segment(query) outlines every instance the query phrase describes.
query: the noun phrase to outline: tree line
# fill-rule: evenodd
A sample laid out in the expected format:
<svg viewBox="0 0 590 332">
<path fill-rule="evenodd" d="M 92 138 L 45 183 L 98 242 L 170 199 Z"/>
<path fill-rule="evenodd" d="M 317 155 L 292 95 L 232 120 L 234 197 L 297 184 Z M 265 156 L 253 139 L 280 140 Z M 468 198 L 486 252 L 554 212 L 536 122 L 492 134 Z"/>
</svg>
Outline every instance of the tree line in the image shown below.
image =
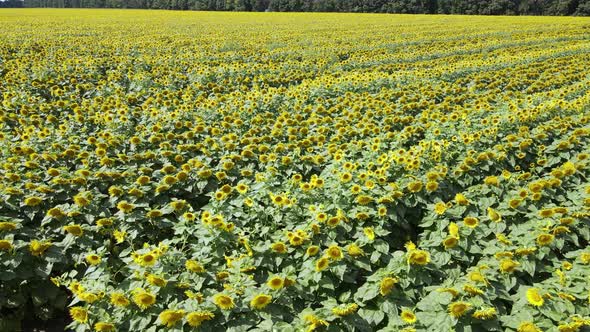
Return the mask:
<svg viewBox="0 0 590 332">
<path fill-rule="evenodd" d="M 528 15 L 590 15 L 590 0 L 4 0 L 0 0 L 0 7 L 46 7 L 69 8 L 129 8 L 152 9 L 189 10 L 235 11 L 328 12 L 370 12 L 393 13 L 434 14 Z"/>
</svg>

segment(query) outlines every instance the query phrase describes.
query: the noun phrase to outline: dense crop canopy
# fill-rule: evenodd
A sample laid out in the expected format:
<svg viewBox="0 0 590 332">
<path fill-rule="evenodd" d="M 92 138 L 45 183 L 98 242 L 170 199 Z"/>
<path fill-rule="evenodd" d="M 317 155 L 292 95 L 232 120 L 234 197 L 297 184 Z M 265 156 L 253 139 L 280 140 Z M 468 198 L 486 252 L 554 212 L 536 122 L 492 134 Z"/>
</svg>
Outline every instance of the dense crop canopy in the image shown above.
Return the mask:
<svg viewBox="0 0 590 332">
<path fill-rule="evenodd" d="M 0 325 L 19 318 L 29 303 L 42 318 L 67 305 L 75 331 L 245 330 L 266 331 L 415 331 L 483 330 L 512 331 L 577 331 L 590 326 L 590 218 L 590 71 L 590 20 L 582 18 L 535 18 L 318 14 L 222 13 L 92 10 L 1 10 L 0 19 Z"/>
</svg>

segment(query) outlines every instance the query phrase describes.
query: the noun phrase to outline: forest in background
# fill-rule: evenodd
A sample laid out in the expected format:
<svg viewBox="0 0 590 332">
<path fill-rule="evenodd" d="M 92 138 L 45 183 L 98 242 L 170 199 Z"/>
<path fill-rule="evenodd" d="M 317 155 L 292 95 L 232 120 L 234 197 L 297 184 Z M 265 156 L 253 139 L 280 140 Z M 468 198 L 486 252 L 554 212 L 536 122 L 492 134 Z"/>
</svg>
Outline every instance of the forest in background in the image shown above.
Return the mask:
<svg viewBox="0 0 590 332">
<path fill-rule="evenodd" d="M 127 8 L 150 9 L 189 10 L 231 11 L 269 11 L 292 12 L 346 12 L 440 14 L 497 15 L 590 15 L 590 0 L 23 0 L 0 0 L 0 7 L 43 7 L 66 8 Z"/>
</svg>

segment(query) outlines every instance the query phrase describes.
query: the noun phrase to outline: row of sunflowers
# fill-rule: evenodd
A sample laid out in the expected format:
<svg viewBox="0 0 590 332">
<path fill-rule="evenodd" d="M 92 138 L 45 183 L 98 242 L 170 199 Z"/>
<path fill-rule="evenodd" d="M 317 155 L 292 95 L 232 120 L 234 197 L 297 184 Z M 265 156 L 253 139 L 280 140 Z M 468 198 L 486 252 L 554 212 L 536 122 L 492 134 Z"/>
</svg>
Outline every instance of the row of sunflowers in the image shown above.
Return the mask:
<svg viewBox="0 0 590 332">
<path fill-rule="evenodd" d="M 21 320 L 56 317 L 67 311 L 73 331 L 464 331 L 582 331 L 590 329 L 590 74 L 586 69 L 590 58 L 590 21 L 584 18 L 411 16 L 346 14 L 211 13 L 188 12 L 26 9 L 0 10 L 0 210 L 0 330 L 17 330 Z"/>
</svg>

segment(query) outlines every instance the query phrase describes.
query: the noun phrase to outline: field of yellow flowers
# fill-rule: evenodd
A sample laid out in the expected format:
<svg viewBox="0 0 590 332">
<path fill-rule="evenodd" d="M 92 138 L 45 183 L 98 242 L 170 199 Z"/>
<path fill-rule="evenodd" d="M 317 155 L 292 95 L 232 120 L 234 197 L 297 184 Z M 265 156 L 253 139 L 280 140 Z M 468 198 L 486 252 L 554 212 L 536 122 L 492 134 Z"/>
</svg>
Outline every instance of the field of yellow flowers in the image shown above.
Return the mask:
<svg viewBox="0 0 590 332">
<path fill-rule="evenodd" d="M 590 18 L 425 16 L 338 14 L 218 13 L 115 10 L 0 10 L 0 330 L 17 330 L 21 320 L 67 314 L 75 331 L 410 331 L 588 331 L 590 327 L 590 52 Z"/>
</svg>

